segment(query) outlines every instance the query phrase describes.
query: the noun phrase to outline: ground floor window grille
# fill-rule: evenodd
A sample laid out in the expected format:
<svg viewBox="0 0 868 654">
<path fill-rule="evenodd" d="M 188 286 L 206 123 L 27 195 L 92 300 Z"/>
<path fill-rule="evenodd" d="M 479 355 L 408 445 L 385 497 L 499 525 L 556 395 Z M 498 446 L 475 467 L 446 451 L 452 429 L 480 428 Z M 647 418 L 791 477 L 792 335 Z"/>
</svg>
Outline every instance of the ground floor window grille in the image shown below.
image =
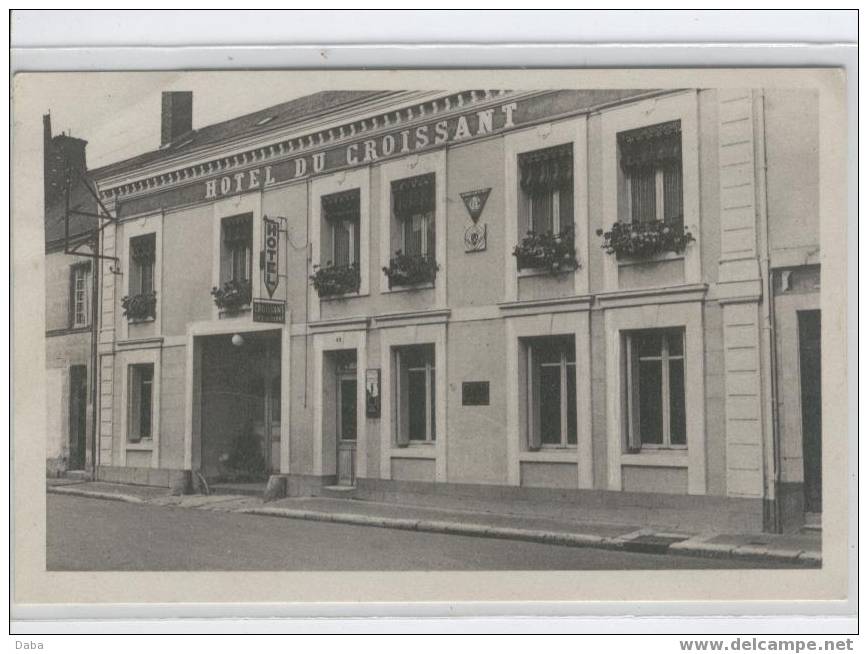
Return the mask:
<svg viewBox="0 0 868 654">
<path fill-rule="evenodd" d="M 686 448 L 686 417 L 684 371 L 684 329 L 660 329 L 629 332 L 625 335 L 626 365 L 626 390 L 627 438 L 628 450 L 634 452 L 644 449 L 667 448 Z"/>
<path fill-rule="evenodd" d="M 435 365 L 433 344 L 396 348 L 394 356 L 397 373 L 397 386 L 396 390 L 398 413 L 397 444 L 402 447 L 412 442 L 430 443 L 436 440 L 435 395 Z"/>
<path fill-rule="evenodd" d="M 135 442 L 152 438 L 153 402 L 153 385 L 154 367 L 152 363 L 131 365 L 129 369 L 129 402 L 128 441 Z"/>
<path fill-rule="evenodd" d="M 530 341 L 527 349 L 528 371 L 528 448 L 534 450 L 544 447 L 571 447 L 577 444 L 576 365 L 574 337 L 535 338 Z"/>
</svg>

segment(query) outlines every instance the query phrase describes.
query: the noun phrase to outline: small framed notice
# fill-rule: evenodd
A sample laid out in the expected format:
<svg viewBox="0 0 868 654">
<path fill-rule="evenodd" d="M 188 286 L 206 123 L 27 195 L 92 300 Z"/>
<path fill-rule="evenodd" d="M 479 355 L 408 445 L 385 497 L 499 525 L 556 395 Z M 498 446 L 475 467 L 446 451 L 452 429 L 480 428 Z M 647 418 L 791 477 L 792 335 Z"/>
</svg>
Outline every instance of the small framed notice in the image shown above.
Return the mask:
<svg viewBox="0 0 868 654">
<path fill-rule="evenodd" d="M 467 406 L 485 406 L 489 405 L 489 381 L 475 381 L 473 382 L 462 382 L 462 405 Z"/>
</svg>

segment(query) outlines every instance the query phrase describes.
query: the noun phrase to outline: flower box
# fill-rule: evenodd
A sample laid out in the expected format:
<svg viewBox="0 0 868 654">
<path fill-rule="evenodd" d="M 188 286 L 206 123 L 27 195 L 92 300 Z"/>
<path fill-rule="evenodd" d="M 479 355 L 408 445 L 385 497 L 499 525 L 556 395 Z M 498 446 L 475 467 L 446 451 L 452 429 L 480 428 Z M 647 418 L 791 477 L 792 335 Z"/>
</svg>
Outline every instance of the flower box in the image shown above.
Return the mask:
<svg viewBox="0 0 868 654">
<path fill-rule="evenodd" d="M 667 252 L 682 253 L 690 242 L 695 240 L 691 233 L 679 219 L 669 221 L 654 221 L 643 223 L 616 222 L 608 231 L 597 229 L 597 235 L 603 237 L 603 243 L 601 247 L 609 254 L 615 254 L 617 258 L 650 258 Z"/>
<path fill-rule="evenodd" d="M 422 255 L 414 255 L 404 254 L 399 249 L 390 260 L 389 266 L 382 269 L 388 278 L 390 290 L 393 286 L 411 286 L 429 283 L 433 283 L 439 266 L 432 258 Z"/>
<path fill-rule="evenodd" d="M 155 318 L 156 300 L 156 290 L 148 293 L 143 293 L 122 297 L 121 302 L 125 317 L 131 322 L 142 321 Z"/>
<path fill-rule="evenodd" d="M 314 273 L 310 278 L 320 297 L 330 297 L 358 293 L 360 286 L 360 272 L 358 263 L 342 266 L 336 266 L 329 263 L 325 266 L 314 266 Z"/>
<path fill-rule="evenodd" d="M 555 275 L 576 270 L 579 266 L 576 256 L 574 232 L 574 228 L 570 226 L 558 233 L 547 232 L 542 234 L 530 232 L 515 247 L 513 251 L 519 271 L 528 269 L 537 270 L 544 270 L 550 274 Z"/>
<path fill-rule="evenodd" d="M 252 293 L 252 285 L 250 280 L 229 280 L 223 284 L 221 288 L 214 287 L 211 291 L 216 306 L 220 309 L 228 313 L 234 313 L 240 311 L 251 303 Z"/>
</svg>

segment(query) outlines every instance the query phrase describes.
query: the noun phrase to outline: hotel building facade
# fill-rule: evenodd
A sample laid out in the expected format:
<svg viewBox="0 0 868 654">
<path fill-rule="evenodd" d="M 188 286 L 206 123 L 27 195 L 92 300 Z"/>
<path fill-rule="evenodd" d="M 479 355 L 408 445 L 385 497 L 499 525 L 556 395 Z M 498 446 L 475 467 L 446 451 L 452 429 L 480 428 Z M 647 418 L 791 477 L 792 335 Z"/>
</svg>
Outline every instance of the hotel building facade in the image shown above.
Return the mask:
<svg viewBox="0 0 868 654">
<path fill-rule="evenodd" d="M 505 501 L 516 511 L 604 519 L 620 511 L 636 511 L 653 524 L 748 530 L 788 530 L 820 511 L 819 355 L 818 98 L 811 91 L 755 89 L 321 92 L 216 125 L 192 129 L 192 95 L 164 93 L 161 148 L 92 172 L 105 208 L 118 221 L 102 237 L 99 310 L 97 478 L 197 490 L 225 481 L 270 480 L 269 492 L 341 496 L 479 508 Z"/>
</svg>

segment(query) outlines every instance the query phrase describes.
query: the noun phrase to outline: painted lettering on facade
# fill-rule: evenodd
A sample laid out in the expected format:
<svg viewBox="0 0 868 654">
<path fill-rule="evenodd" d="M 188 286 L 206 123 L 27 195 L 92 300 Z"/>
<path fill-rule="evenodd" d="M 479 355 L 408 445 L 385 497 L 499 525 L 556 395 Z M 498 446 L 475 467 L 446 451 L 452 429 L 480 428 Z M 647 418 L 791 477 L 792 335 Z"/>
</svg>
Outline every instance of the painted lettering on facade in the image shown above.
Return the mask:
<svg viewBox="0 0 868 654">
<path fill-rule="evenodd" d="M 359 136 L 353 141 L 314 152 L 285 159 L 224 174 L 157 192 L 121 199 L 118 204 L 118 216 L 124 216 L 222 198 L 243 193 L 260 191 L 276 184 L 306 179 L 316 175 L 327 174 L 356 166 L 370 165 L 390 159 L 422 152 L 447 145 L 463 143 L 573 113 L 589 106 L 591 102 L 611 101 L 638 92 L 621 90 L 604 91 L 560 90 L 518 99 L 486 108 L 480 108 L 416 125 L 394 128 L 366 138 Z M 306 142 L 314 143 L 312 135 Z"/>
<path fill-rule="evenodd" d="M 205 200 L 246 192 L 281 182 L 304 178 L 348 167 L 366 165 L 397 156 L 410 154 L 446 144 L 482 137 L 514 127 L 517 103 L 513 102 L 498 107 L 480 110 L 355 142 L 348 145 L 294 158 L 287 161 L 213 178 L 204 182 Z"/>
</svg>

